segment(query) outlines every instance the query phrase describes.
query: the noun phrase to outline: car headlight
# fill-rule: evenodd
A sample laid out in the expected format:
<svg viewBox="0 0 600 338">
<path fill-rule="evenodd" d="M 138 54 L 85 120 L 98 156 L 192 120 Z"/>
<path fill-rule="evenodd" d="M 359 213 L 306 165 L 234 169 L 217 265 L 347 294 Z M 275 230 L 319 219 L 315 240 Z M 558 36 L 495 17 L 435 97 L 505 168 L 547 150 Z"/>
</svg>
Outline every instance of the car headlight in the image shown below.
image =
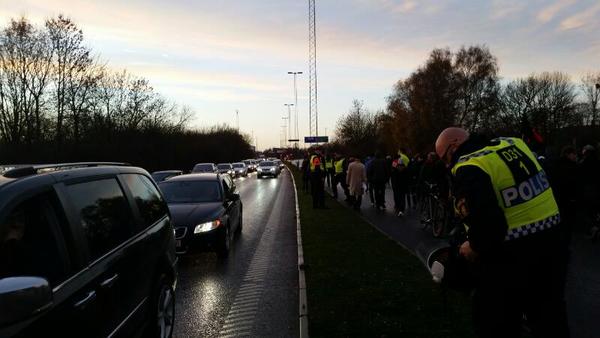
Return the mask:
<svg viewBox="0 0 600 338">
<path fill-rule="evenodd" d="M 270 168 L 270 171 L 274 171 L 277 170 L 273 167 L 274 168 Z"/>
<path fill-rule="evenodd" d="M 220 226 L 221 223 L 220 220 L 215 220 L 213 221 L 204 223 L 196 225 L 194 229 L 194 234 L 196 234 L 210 231 L 215 229 Z"/>
<path fill-rule="evenodd" d="M 262 168 L 258 167 L 260 168 L 257 168 L 257 171 L 262 171 Z"/>
</svg>

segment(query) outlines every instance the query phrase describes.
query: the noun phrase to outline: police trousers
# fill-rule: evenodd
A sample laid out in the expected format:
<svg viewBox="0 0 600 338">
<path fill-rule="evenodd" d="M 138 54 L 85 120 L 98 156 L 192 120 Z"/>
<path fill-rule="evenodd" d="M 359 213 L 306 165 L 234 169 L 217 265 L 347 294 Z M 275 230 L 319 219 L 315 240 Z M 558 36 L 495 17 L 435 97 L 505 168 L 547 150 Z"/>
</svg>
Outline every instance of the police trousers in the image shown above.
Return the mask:
<svg viewBox="0 0 600 338">
<path fill-rule="evenodd" d="M 473 300 L 473 319 L 477 336 L 484 338 L 505 338 L 520 337 L 524 324 L 530 329 L 533 337 L 540 338 L 552 337 L 563 338 L 569 337 L 564 296 L 565 274 L 564 250 L 560 250 L 560 239 L 556 235 L 556 240 L 552 239 L 552 245 L 536 245 L 528 247 L 526 242 L 521 243 L 492 259 L 488 260 L 483 259 L 477 268 L 478 274 Z"/>
</svg>

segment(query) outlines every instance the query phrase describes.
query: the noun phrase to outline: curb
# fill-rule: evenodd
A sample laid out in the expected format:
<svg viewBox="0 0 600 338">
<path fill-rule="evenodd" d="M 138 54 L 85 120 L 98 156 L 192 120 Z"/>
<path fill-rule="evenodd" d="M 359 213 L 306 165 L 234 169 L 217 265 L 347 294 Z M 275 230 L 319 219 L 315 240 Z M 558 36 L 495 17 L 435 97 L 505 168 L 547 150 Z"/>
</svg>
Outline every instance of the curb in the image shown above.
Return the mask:
<svg viewBox="0 0 600 338">
<path fill-rule="evenodd" d="M 300 215 L 297 190 L 294 176 L 287 163 L 286 166 L 293 182 L 295 198 L 296 217 L 297 235 L 298 257 L 298 269 L 299 277 L 298 275 L 299 301 L 299 338 L 308 338 L 308 316 L 307 299 L 306 284 L 304 266 L 304 262 L 301 231 Z"/>
</svg>

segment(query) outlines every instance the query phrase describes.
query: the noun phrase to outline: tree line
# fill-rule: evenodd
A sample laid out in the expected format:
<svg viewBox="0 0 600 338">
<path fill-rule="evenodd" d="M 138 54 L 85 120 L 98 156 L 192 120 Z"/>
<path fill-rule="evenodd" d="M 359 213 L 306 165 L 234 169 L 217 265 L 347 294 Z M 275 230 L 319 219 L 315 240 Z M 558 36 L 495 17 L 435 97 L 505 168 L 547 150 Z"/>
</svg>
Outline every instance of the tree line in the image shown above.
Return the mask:
<svg viewBox="0 0 600 338">
<path fill-rule="evenodd" d="M 162 168 L 187 168 L 197 161 L 231 161 L 253 156 L 248 137 L 225 125 L 194 131 L 188 127 L 195 114 L 189 106 L 180 106 L 156 92 L 147 79 L 130 73 L 126 70 L 114 71 L 96 55 L 86 43 L 83 32 L 70 18 L 60 15 L 47 19 L 42 26 L 35 26 L 25 18 L 12 19 L 0 32 L 0 163 L 30 163 L 90 160 L 126 161 L 152 170 Z"/>
<path fill-rule="evenodd" d="M 359 101 L 354 101 L 351 110 L 338 121 L 336 132 L 337 145 L 366 155 L 374 149 L 380 149 L 393 154 L 401 147 L 408 149 L 413 153 L 431 152 L 436 136 L 447 126 L 461 126 L 470 131 L 488 135 L 521 136 L 534 130 L 543 136 L 549 151 L 555 153 L 566 144 L 581 146 L 586 143 L 595 144 L 600 141 L 599 117 L 600 105 L 600 72 L 589 73 L 575 82 L 564 72 L 545 72 L 504 82 L 500 77 L 497 59 L 486 46 L 477 45 L 461 48 L 454 52 L 449 49 L 434 49 L 424 64 L 404 79 L 399 80 L 388 97 L 386 110 L 371 112 Z"/>
</svg>

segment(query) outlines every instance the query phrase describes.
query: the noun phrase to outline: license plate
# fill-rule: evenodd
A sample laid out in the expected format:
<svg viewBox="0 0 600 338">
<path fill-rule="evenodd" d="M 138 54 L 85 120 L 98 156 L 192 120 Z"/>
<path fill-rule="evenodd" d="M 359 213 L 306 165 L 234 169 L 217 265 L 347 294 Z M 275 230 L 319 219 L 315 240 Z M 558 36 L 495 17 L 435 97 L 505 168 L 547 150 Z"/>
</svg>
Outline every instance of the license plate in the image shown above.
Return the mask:
<svg viewBox="0 0 600 338">
<path fill-rule="evenodd" d="M 181 240 L 176 240 L 176 247 L 181 247 Z"/>
</svg>

